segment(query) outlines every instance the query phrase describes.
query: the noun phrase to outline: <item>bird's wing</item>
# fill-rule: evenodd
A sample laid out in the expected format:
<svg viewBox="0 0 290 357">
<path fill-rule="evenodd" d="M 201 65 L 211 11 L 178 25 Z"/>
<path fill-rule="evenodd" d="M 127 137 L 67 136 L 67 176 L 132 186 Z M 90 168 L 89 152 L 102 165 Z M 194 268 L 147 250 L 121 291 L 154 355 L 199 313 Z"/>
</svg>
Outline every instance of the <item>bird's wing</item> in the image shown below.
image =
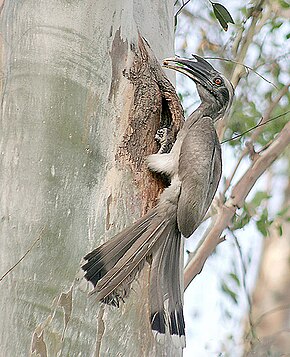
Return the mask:
<svg viewBox="0 0 290 357">
<path fill-rule="evenodd" d="M 185 237 L 189 237 L 200 224 L 212 201 L 218 186 L 221 175 L 221 150 L 217 135 L 210 117 L 204 117 L 193 122 L 188 131 L 183 141 L 180 154 L 178 174 L 181 181 L 181 194 L 178 202 L 177 217 L 178 226 L 180 230 Z"/>
</svg>

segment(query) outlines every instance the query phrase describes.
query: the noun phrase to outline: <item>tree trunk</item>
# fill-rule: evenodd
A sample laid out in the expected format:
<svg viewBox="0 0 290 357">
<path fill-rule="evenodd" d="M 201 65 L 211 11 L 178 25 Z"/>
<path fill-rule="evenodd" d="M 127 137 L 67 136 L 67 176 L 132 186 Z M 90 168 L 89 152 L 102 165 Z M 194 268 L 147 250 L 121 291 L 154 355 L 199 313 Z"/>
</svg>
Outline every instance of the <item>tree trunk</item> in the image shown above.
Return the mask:
<svg viewBox="0 0 290 357">
<path fill-rule="evenodd" d="M 2 70 L 3 74 L 0 140 L 1 239 L 0 262 L 1 286 L 0 319 L 3 323 L 0 347 L 1 356 L 93 356 L 178 356 L 182 352 L 174 348 L 170 340 L 164 346 L 156 344 L 150 331 L 147 300 L 149 267 L 145 267 L 128 300 L 118 309 L 107 308 L 101 309 L 88 294 L 89 289 L 80 272 L 81 259 L 87 252 L 131 223 L 153 205 L 163 184 L 146 169 L 145 157 L 157 149 L 153 136 L 158 128 L 172 124 L 176 130 L 182 121 L 182 112 L 173 88 L 165 78 L 143 36 L 147 39 L 159 60 L 173 53 L 173 1 L 91 1 L 28 0 L 24 2 L 6 0 L 2 12 Z"/>
</svg>

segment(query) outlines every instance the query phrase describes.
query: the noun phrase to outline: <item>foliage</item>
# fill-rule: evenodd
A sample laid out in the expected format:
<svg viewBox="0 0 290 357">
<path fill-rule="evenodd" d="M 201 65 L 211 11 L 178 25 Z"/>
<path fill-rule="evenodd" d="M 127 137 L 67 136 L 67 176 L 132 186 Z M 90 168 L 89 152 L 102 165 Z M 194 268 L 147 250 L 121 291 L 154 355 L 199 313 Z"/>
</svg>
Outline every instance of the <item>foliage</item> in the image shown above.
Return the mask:
<svg viewBox="0 0 290 357">
<path fill-rule="evenodd" d="M 206 5 L 208 1 L 187 3 L 185 10 L 180 12 L 176 33 L 178 54 L 187 57 L 194 53 L 213 59 L 212 63 L 230 78 L 236 86 L 236 96 L 231 115 L 227 121 L 223 133 L 224 146 L 230 149 L 236 161 L 233 169 L 227 170 L 227 165 L 224 165 L 224 181 L 227 185 L 221 193 L 223 200 L 230 197 L 232 187 L 238 180 L 236 172 L 245 171 L 246 157 L 263 151 L 280 132 L 290 118 L 290 93 L 286 86 L 289 79 L 289 50 L 286 41 L 290 36 L 290 29 L 285 17 L 289 5 L 283 0 L 268 2 L 256 0 L 250 4 L 225 2 L 227 9 L 221 4 L 211 2 L 212 8 Z M 220 280 L 220 289 L 223 295 L 228 298 L 230 304 L 241 307 L 243 295 L 247 303 L 252 340 L 256 339 L 252 314 L 251 287 L 254 280 L 248 272 L 254 270 L 251 247 L 240 240 L 253 240 L 260 236 L 267 240 L 273 231 L 283 238 L 283 224 L 289 220 L 289 206 L 279 207 L 273 211 L 272 204 L 277 199 L 273 193 L 280 189 L 280 194 L 284 187 L 280 188 L 274 185 L 288 174 L 287 170 L 282 171 L 271 170 L 271 182 L 267 185 L 264 177 L 258 189 L 254 187 L 254 192 L 239 210 L 227 232 L 228 239 L 233 242 L 233 255 L 237 254 L 240 259 L 232 259 L 231 270 Z M 190 98 L 192 91 L 186 84 L 180 90 L 180 95 L 190 112 Z M 230 305 L 222 304 L 225 316 L 232 321 L 235 317 Z M 237 341 L 235 336 L 226 344 L 228 354 L 233 355 L 232 349 Z M 283 166 L 289 168 L 289 152 L 285 151 Z M 227 34 L 220 28 L 216 20 L 217 18 L 224 30 L 228 29 L 228 23 L 232 23 Z M 259 128 L 251 130 L 265 120 L 268 121 Z M 256 231 L 248 236 L 247 231 L 250 227 Z M 239 135 L 236 140 L 231 139 Z"/>
<path fill-rule="evenodd" d="M 218 3 L 215 3 L 211 2 L 213 8 L 213 12 L 215 16 L 219 22 L 222 28 L 226 31 L 228 30 L 228 23 L 230 23 L 234 24 L 234 21 L 228 10 L 222 5 Z"/>
<path fill-rule="evenodd" d="M 218 21 L 223 30 L 227 31 L 228 29 L 228 23 L 230 23 L 234 24 L 234 20 L 229 12 L 226 7 L 219 3 L 211 2 L 213 1 L 209 0 L 211 4 L 213 9 L 213 13 L 212 13 L 214 16 Z M 179 7 L 175 15 L 175 27 L 177 26 L 178 16 L 185 7 L 185 6 L 189 4 L 191 0 L 185 0 L 187 1 L 182 0 L 181 3 L 177 0 L 174 4 L 179 6 Z"/>
</svg>

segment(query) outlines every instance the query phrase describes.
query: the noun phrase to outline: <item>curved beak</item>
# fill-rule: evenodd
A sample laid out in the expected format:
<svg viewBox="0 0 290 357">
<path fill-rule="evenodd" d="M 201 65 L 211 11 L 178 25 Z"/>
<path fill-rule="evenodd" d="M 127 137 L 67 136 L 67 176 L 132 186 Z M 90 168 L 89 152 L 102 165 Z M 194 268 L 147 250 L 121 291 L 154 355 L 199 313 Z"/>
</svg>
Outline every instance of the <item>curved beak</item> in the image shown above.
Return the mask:
<svg viewBox="0 0 290 357">
<path fill-rule="evenodd" d="M 188 59 L 177 57 L 171 58 L 167 58 L 163 60 L 163 66 L 167 68 L 172 69 L 179 72 L 184 74 L 190 78 L 197 83 L 201 84 L 203 86 L 208 87 L 210 83 L 210 77 L 211 79 L 210 72 L 215 69 L 206 61 L 197 55 L 193 55 L 193 59 Z"/>
</svg>

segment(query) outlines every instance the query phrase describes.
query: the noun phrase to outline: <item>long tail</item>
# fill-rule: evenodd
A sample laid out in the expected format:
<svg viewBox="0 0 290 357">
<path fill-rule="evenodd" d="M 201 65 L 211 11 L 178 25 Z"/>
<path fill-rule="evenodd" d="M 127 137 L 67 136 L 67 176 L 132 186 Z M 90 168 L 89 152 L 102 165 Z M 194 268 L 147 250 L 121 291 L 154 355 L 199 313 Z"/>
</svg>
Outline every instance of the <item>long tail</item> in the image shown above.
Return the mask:
<svg viewBox="0 0 290 357">
<path fill-rule="evenodd" d="M 120 300 L 123 301 L 123 298 L 127 296 L 130 283 L 119 283 L 117 282 L 111 293 L 104 295 L 101 287 L 105 288 L 107 284 L 112 287 L 112 283 L 110 280 L 112 276 L 112 271 L 116 271 L 120 266 L 120 262 L 126 253 L 130 252 L 133 245 L 135 243 L 145 234 L 152 221 L 156 216 L 156 210 L 154 209 L 138 220 L 131 226 L 122 231 L 111 239 L 95 249 L 83 258 L 88 261 L 81 267 L 85 272 L 85 278 L 93 284 L 95 288 L 91 293 L 97 293 L 98 300 L 108 304 L 119 307 Z M 130 274 L 126 277 L 130 279 Z M 138 270 L 135 271 L 135 276 Z M 131 280 L 135 279 L 133 276 Z M 121 279 L 122 274 L 120 274 Z"/>
<path fill-rule="evenodd" d="M 185 326 L 183 312 L 182 294 L 180 288 L 180 273 L 181 275 L 180 264 L 181 250 L 182 246 L 181 235 L 176 226 L 175 229 L 171 229 L 164 242 L 153 257 L 152 269 L 150 283 L 150 295 L 151 323 L 152 329 L 158 340 L 164 340 L 166 330 L 168 330 L 176 346 L 181 347 L 185 347 Z"/>
<path fill-rule="evenodd" d="M 96 294 L 99 301 L 119 307 L 119 303 L 129 294 L 130 285 L 148 257 L 152 255 L 152 266 L 150 280 L 150 296 L 151 324 L 153 332 L 160 336 L 167 331 L 173 336 L 184 339 L 184 323 L 182 307 L 182 298 L 180 290 L 180 255 L 181 237 L 176 225 L 175 209 L 170 210 L 172 214 L 167 211 L 166 219 L 157 207 L 150 211 L 131 226 L 88 254 L 85 258 L 88 262 L 81 267 L 85 272 L 85 278 L 94 284 L 95 289 L 91 292 Z"/>
</svg>

